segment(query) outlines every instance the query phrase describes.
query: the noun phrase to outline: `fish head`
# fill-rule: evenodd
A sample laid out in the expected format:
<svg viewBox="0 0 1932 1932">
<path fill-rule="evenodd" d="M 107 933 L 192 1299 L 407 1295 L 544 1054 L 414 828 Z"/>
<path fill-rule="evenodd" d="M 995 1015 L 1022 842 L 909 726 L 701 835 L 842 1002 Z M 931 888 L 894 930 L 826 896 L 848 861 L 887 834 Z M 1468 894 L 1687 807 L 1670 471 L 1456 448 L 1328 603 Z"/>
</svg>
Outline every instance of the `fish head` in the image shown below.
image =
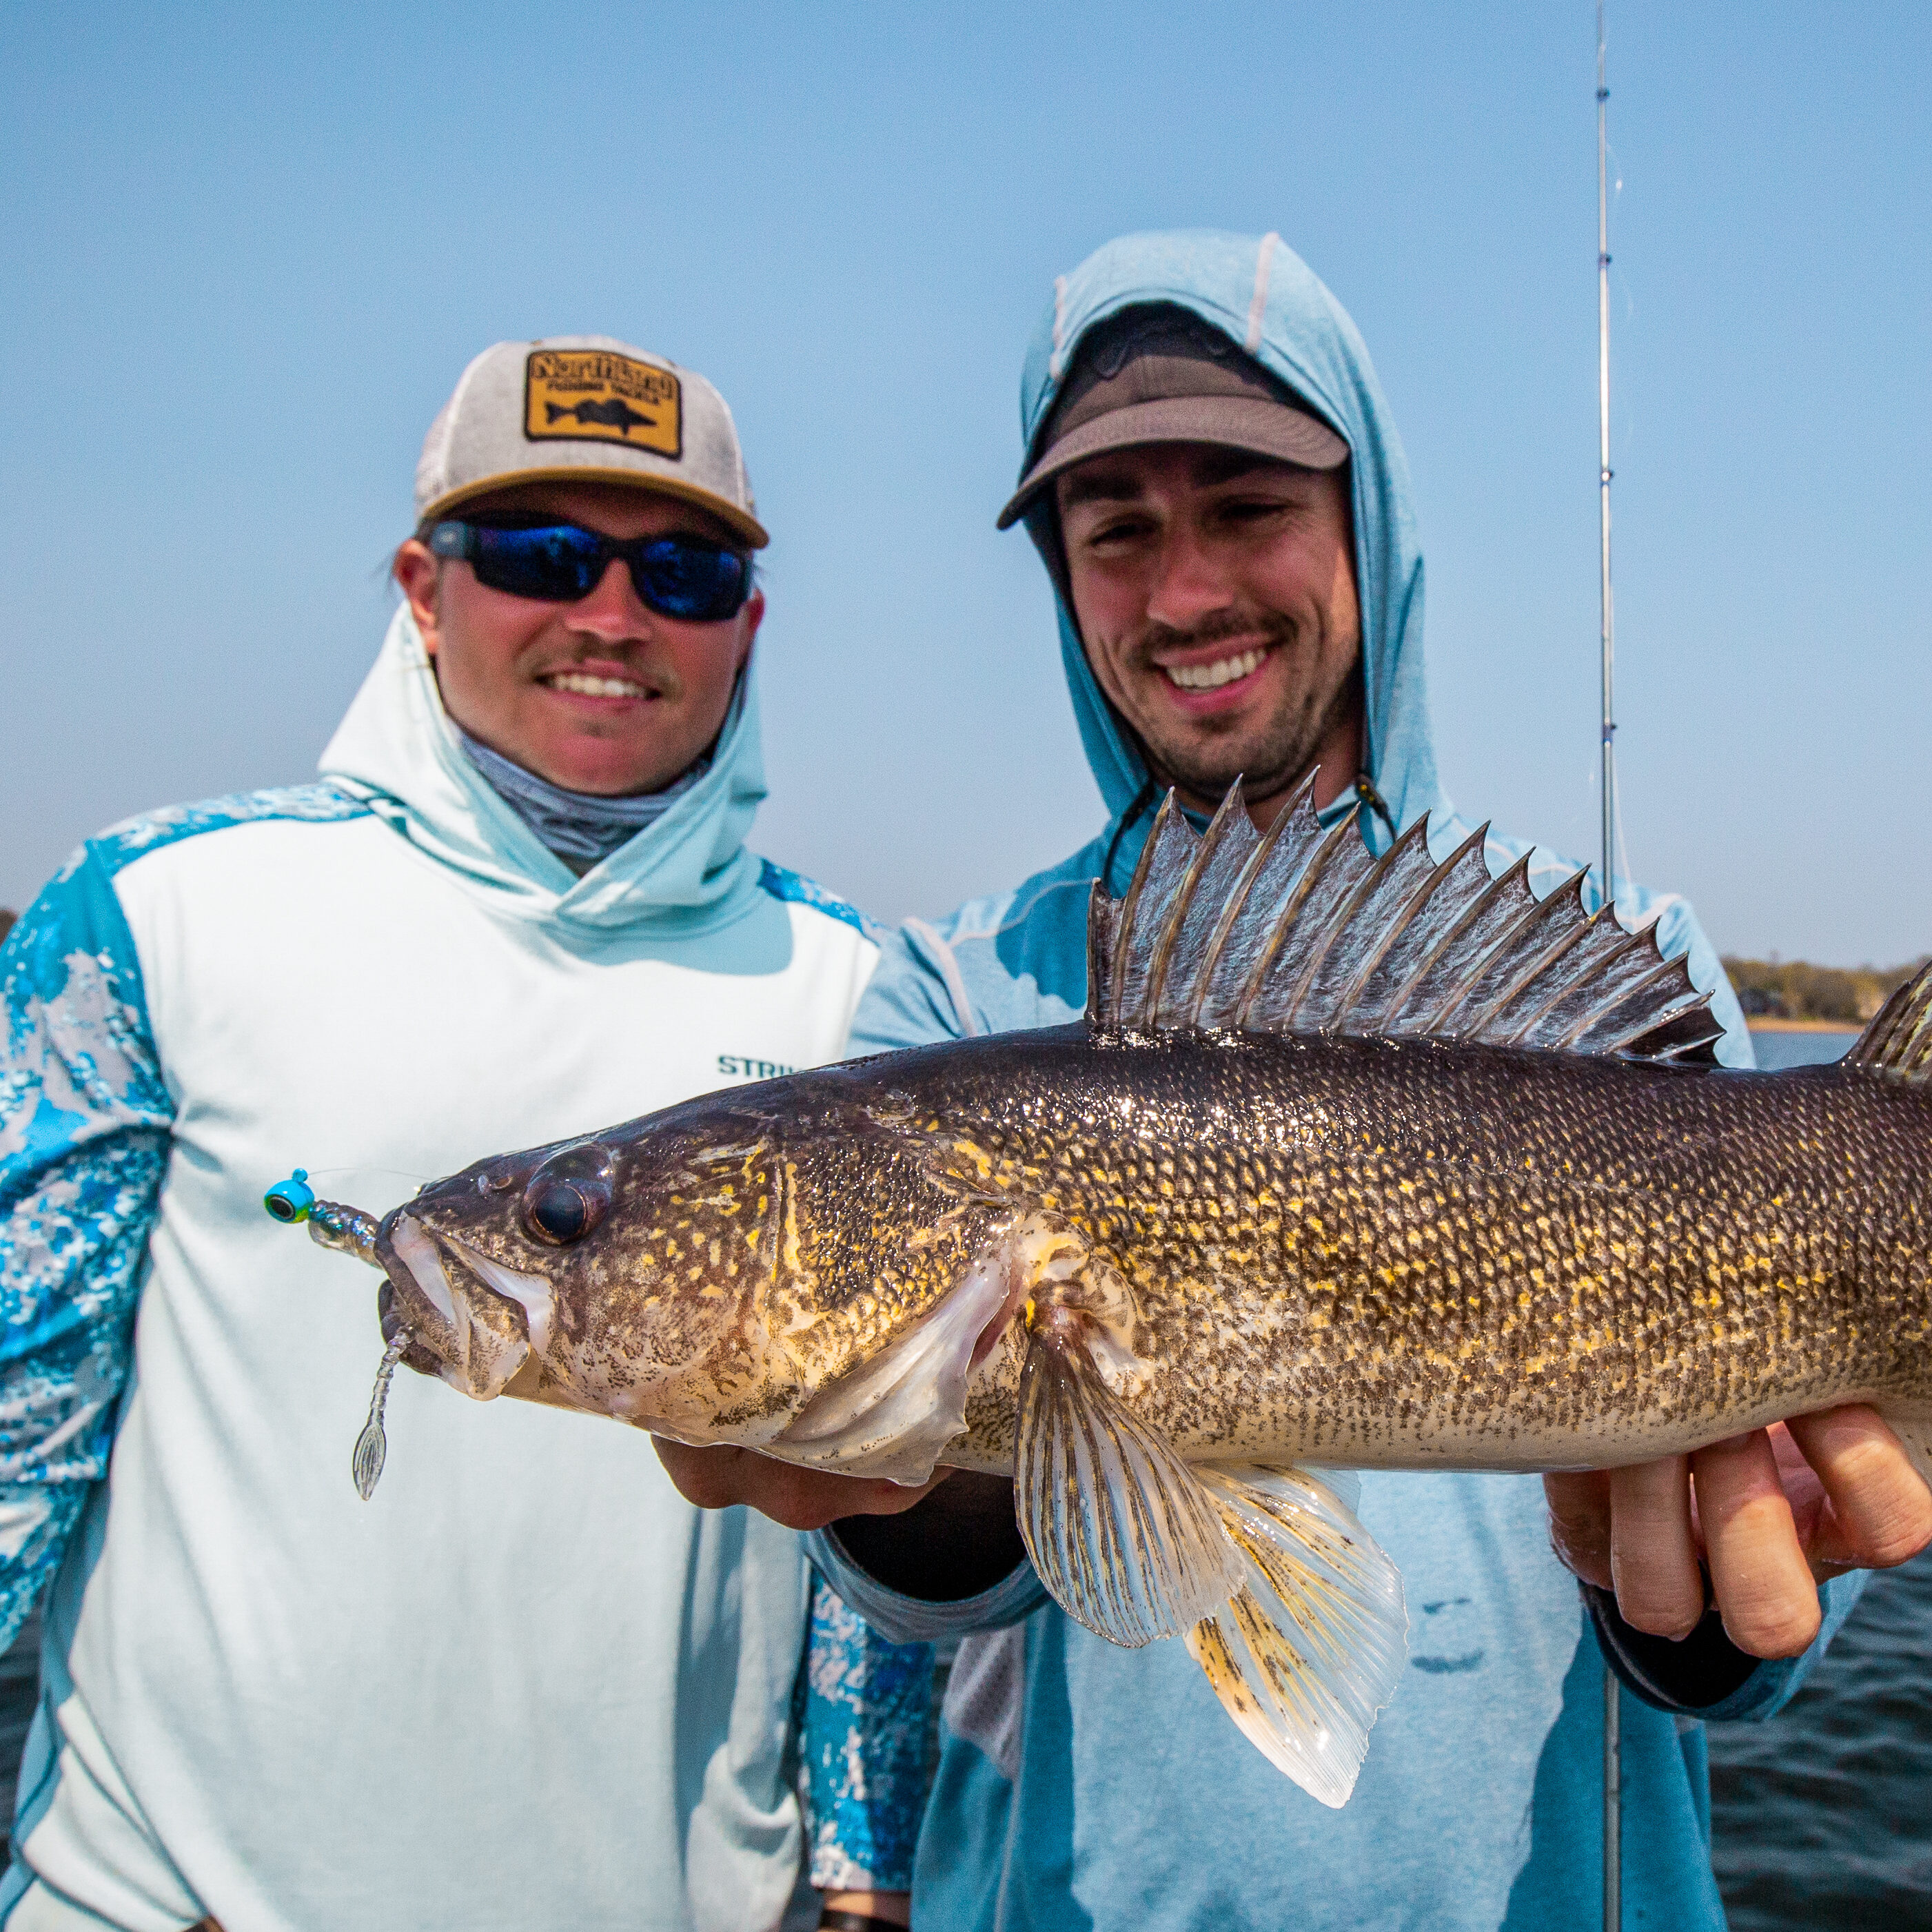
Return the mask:
<svg viewBox="0 0 1932 1932">
<path fill-rule="evenodd" d="M 506 1393 L 640 1419 L 646 1394 L 694 1370 L 723 1346 L 744 1315 L 755 1258 L 745 1235 L 770 1191 L 769 1156 L 755 1123 L 720 1113 L 708 1120 L 647 1132 L 649 1121 L 488 1160 L 424 1188 L 380 1224 L 376 1252 L 388 1277 L 385 1332 L 412 1331 L 405 1360 L 481 1400 Z"/>
<path fill-rule="evenodd" d="M 381 1223 L 376 1250 L 388 1276 L 385 1334 L 412 1331 L 404 1360 L 481 1400 L 504 1393 L 611 1415 L 686 1441 L 760 1445 L 778 1436 L 821 1390 L 863 1366 L 944 1296 L 982 1240 L 986 1208 L 960 1200 L 956 1186 L 927 1172 L 903 1134 L 823 1074 L 765 1083 L 764 1105 L 715 1096 L 605 1132 L 482 1162 L 422 1190 Z"/>
</svg>

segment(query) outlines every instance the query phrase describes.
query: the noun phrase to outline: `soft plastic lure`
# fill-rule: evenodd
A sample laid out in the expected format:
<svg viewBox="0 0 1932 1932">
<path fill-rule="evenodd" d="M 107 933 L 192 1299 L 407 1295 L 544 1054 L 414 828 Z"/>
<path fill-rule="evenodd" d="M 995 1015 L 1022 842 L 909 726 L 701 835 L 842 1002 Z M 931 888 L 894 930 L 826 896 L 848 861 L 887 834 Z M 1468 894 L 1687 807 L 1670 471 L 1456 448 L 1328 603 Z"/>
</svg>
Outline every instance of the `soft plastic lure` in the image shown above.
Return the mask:
<svg viewBox="0 0 1932 1932">
<path fill-rule="evenodd" d="M 311 1238 L 322 1246 L 349 1254 L 380 1269 L 375 1249 L 377 1224 L 372 1216 L 350 1206 L 319 1198 L 308 1184 L 308 1171 L 297 1168 L 290 1178 L 269 1189 L 262 1198 L 269 1216 L 285 1226 L 307 1222 Z M 352 1476 L 358 1491 L 365 1502 L 372 1497 L 387 1458 L 384 1414 L 388 1389 L 396 1367 L 414 1334 L 405 1327 L 389 1341 L 379 1366 L 368 1418 L 352 1451 Z"/>
</svg>

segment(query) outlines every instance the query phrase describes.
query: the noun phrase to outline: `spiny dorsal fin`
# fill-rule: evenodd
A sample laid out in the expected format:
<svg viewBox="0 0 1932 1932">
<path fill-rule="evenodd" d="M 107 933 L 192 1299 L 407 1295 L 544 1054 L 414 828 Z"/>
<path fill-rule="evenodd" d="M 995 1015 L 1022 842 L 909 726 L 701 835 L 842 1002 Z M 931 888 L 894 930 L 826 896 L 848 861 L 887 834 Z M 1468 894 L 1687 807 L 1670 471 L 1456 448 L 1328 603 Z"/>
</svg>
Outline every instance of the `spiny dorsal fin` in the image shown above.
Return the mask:
<svg viewBox="0 0 1932 1932">
<path fill-rule="evenodd" d="M 1298 958 L 1291 964 L 1291 948 L 1286 947 L 1272 976 L 1279 980 L 1293 979 L 1277 1009 L 1285 1024 L 1305 1030 L 1319 1029 L 1334 1015 L 1349 1010 L 1354 990 L 1366 977 L 1366 970 L 1387 948 L 1415 890 L 1436 869 L 1426 844 L 1426 820 L 1420 820 L 1398 840 L 1384 865 L 1360 864 L 1358 880 L 1319 935 L 1310 934 L 1312 943 L 1292 950 Z M 1357 838 L 1352 848 L 1366 856 L 1366 849 Z"/>
<path fill-rule="evenodd" d="M 1253 977 L 1264 965 L 1299 905 L 1310 858 L 1318 852 L 1324 837 L 1311 804 L 1312 773 L 1264 834 L 1218 912 L 1203 958 L 1190 1008 L 1192 1024 L 1206 1029 L 1238 1025 Z"/>
<path fill-rule="evenodd" d="M 1426 821 L 1418 821 L 1376 859 L 1361 839 L 1353 812 L 1324 831 L 1313 806 L 1311 773 L 1262 836 L 1254 833 L 1238 781 L 1204 835 L 1195 833 L 1172 792 L 1162 806 L 1124 900 L 1114 901 L 1096 882 L 1089 920 L 1090 1012 L 1100 1027 L 1138 1031 L 1179 1028 L 1431 1037 L 1671 1060 L 1709 1060 L 1721 1030 L 1682 959 L 1664 960 L 1652 928 L 1632 934 L 1610 915 L 1584 912 L 1581 872 L 1541 900 L 1528 887 L 1527 855 L 1492 879 L 1484 858 L 1486 826 L 1438 864 L 1427 850 Z M 1932 1054 L 1932 983 L 1922 974 L 1915 1007 L 1900 992 L 1865 1036 L 1870 1042 L 1889 1014 L 1904 1058 L 1922 1072 Z"/>
<path fill-rule="evenodd" d="M 1203 968 L 1227 903 L 1262 843 L 1245 810 L 1240 806 L 1240 785 L 1238 779 L 1228 796 L 1235 808 L 1218 812 L 1204 838 L 1164 937 L 1147 1004 L 1159 1026 L 1188 1025 L 1195 1022 L 1193 994 L 1203 986 Z"/>
<path fill-rule="evenodd" d="M 1845 1062 L 1911 1082 L 1932 1081 L 1932 962 L 1928 962 L 1894 992 L 1845 1056 Z"/>
<path fill-rule="evenodd" d="M 1319 967 L 1333 938 L 1346 922 L 1359 887 L 1374 870 L 1375 861 L 1360 836 L 1352 813 L 1325 836 L 1276 920 L 1274 941 L 1256 962 L 1233 1023 L 1239 1029 L 1255 1031 L 1293 1030 L 1297 1011 L 1311 976 Z"/>
<path fill-rule="evenodd" d="M 1193 832 L 1171 789 L 1157 814 L 1121 907 L 1114 954 L 1114 982 L 1110 989 L 1108 1018 L 1117 1027 L 1142 1024 L 1134 1018 L 1148 1006 L 1150 990 L 1158 998 L 1154 974 L 1171 914 L 1188 879 L 1200 837 Z"/>
</svg>

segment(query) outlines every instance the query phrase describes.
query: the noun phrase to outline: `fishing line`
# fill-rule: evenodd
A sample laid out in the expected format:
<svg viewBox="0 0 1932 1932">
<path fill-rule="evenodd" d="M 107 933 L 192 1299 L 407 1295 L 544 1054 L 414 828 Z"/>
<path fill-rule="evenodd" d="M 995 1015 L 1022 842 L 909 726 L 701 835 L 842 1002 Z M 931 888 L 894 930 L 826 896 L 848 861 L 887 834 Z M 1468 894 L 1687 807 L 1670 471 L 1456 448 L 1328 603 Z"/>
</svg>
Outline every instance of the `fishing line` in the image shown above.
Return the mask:
<svg viewBox="0 0 1932 1932">
<path fill-rule="evenodd" d="M 385 1176 L 410 1180 L 420 1188 L 436 1177 L 417 1171 L 403 1170 L 392 1168 L 357 1164 L 338 1166 L 332 1169 L 305 1170 L 311 1180 L 334 1176 L 355 1175 Z"/>
</svg>

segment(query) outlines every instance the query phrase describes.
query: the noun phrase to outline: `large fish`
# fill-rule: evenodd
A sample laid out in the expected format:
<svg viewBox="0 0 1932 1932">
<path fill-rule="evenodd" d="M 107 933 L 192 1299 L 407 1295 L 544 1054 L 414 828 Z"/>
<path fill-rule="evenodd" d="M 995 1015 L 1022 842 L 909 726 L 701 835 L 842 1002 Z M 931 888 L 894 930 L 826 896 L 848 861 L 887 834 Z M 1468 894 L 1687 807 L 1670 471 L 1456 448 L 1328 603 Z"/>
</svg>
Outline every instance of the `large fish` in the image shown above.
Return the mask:
<svg viewBox="0 0 1932 1932">
<path fill-rule="evenodd" d="M 1706 1001 L 1646 934 L 1582 912 L 1580 880 L 1538 902 L 1521 862 L 1492 881 L 1480 832 L 1438 865 L 1417 826 L 1373 860 L 1352 822 L 1322 832 L 1306 788 L 1260 837 L 1235 796 L 1200 836 L 1168 800 L 1124 901 L 1094 891 L 1084 1023 L 897 1053 L 721 1093 L 576 1141 L 488 1160 L 424 1190 L 380 1224 L 323 1203 L 318 1232 L 383 1267 L 382 1323 L 392 1354 L 482 1400 L 505 1394 L 596 1412 L 688 1442 L 747 1444 L 800 1463 L 916 1482 L 938 1462 L 1015 1475 L 1020 1528 L 1044 1585 L 1073 1618 L 1121 1645 L 1182 1635 L 1237 1723 L 1276 1764 L 1324 1802 L 1343 1802 L 1403 1664 L 1406 1624 L 1395 1569 L 1352 1515 L 1352 1467 L 1529 1470 L 1614 1466 L 1695 1448 L 1780 1418 L 1856 1400 L 1874 1404 L 1926 1471 L 1931 1437 L 1932 968 L 1899 992 L 1841 1066 L 1757 1076 L 1718 1070 Z"/>
</svg>

